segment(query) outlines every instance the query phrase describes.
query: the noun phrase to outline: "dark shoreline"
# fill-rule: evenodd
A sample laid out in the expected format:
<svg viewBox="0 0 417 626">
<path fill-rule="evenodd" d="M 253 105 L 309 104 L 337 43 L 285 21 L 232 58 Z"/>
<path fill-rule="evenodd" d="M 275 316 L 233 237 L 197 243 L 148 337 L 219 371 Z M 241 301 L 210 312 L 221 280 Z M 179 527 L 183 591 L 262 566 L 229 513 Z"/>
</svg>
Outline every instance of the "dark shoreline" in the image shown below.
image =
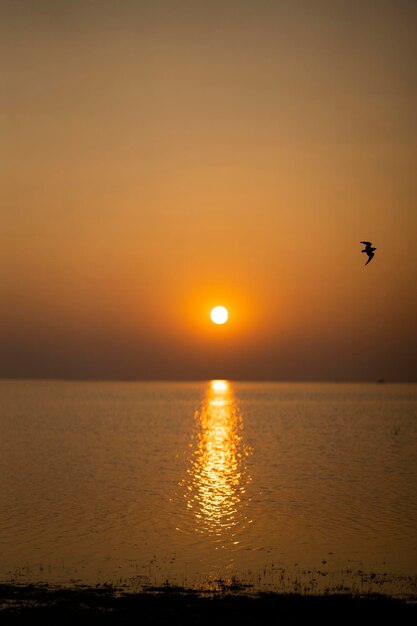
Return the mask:
<svg viewBox="0 0 417 626">
<path fill-rule="evenodd" d="M 199 592 L 179 587 L 153 587 L 138 593 L 128 592 L 106 585 L 100 587 L 74 586 L 69 588 L 56 586 L 8 583 L 1 583 L 0 588 L 0 624 L 6 626 L 38 623 L 54 625 L 137 624 L 151 625 L 174 624 L 188 625 L 247 624 L 272 624 L 289 625 L 310 623 L 315 619 L 320 624 L 372 624 L 382 620 L 401 625 L 417 623 L 417 598 L 400 599 L 378 594 L 357 595 L 347 594 L 312 595 L 269 593 L 245 593 L 240 590 L 231 590 L 212 592 Z"/>
</svg>

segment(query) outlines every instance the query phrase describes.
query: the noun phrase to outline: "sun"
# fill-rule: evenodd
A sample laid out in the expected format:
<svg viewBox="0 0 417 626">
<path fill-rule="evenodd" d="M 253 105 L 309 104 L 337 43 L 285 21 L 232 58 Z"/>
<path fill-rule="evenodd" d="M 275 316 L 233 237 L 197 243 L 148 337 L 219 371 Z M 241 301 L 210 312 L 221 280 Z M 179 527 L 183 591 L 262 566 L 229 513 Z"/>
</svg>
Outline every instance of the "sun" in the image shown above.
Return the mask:
<svg viewBox="0 0 417 626">
<path fill-rule="evenodd" d="M 215 306 L 211 311 L 210 316 L 212 321 L 216 324 L 221 325 L 225 324 L 228 320 L 229 314 L 227 309 L 223 306 Z"/>
</svg>

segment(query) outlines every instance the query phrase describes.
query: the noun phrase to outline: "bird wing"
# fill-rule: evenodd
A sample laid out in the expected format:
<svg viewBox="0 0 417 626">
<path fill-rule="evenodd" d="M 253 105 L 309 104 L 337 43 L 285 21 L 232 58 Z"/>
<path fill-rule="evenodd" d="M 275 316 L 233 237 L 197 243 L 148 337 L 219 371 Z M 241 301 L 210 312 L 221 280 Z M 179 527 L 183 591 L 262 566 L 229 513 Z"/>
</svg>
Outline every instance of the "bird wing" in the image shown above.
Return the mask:
<svg viewBox="0 0 417 626">
<path fill-rule="evenodd" d="M 367 245 L 365 246 L 370 246 L 372 245 L 371 242 L 365 241 L 361 241 L 360 243 Z"/>
<path fill-rule="evenodd" d="M 375 256 L 373 252 L 368 252 L 368 257 L 369 257 L 367 262 L 364 264 L 366 265 L 371 261 L 374 256 Z"/>
</svg>

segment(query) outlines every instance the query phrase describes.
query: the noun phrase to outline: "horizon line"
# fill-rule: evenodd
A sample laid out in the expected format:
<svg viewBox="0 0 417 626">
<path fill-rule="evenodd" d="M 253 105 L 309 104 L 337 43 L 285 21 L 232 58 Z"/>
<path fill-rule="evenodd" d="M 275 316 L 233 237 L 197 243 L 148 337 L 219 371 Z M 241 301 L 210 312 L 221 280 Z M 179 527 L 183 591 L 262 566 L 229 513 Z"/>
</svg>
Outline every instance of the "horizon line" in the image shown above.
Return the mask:
<svg viewBox="0 0 417 626">
<path fill-rule="evenodd" d="M 5 382 L 15 381 L 50 382 L 72 382 L 109 383 L 113 382 L 118 383 L 124 382 L 129 383 L 206 383 L 213 380 L 225 380 L 235 383 L 253 383 L 276 384 L 280 383 L 305 384 L 412 384 L 417 384 L 417 380 L 410 379 L 400 380 L 388 380 L 383 378 L 362 380 L 354 379 L 278 379 L 231 378 L 225 377 L 201 378 L 151 378 L 117 377 L 108 378 L 104 377 L 75 377 L 53 376 L 1 376 L 0 381 Z"/>
</svg>

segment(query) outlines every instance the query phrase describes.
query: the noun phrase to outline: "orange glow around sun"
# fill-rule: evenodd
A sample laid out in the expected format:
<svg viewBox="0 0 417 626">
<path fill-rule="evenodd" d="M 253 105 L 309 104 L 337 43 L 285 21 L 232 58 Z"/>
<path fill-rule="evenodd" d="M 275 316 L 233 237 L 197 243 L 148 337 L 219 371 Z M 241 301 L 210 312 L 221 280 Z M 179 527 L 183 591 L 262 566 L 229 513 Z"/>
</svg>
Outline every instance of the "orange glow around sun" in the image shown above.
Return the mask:
<svg viewBox="0 0 417 626">
<path fill-rule="evenodd" d="M 250 299 L 246 293 L 238 291 L 234 285 L 217 286 L 206 283 L 200 288 L 191 290 L 181 298 L 176 298 L 173 294 L 173 301 L 178 302 L 178 308 L 171 312 L 171 319 L 163 322 L 169 324 L 175 322 L 175 332 L 181 335 L 186 344 L 210 350 L 220 346 L 238 347 L 242 341 L 248 342 L 258 337 L 260 328 L 257 323 L 259 319 L 258 300 L 253 295 Z M 219 312 L 216 307 L 222 307 Z"/>
</svg>

